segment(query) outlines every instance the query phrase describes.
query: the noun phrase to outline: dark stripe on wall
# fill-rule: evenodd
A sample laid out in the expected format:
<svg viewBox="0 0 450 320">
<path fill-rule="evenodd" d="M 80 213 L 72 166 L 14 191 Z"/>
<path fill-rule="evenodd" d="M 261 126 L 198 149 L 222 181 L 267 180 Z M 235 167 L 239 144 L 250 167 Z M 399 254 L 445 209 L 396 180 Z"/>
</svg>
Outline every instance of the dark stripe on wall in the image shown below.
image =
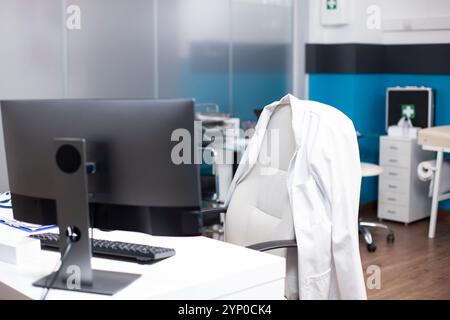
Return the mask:
<svg viewBox="0 0 450 320">
<path fill-rule="evenodd" d="M 400 45 L 358 44 L 306 44 L 306 73 L 393 73 L 416 74 L 450 74 L 450 43 L 448 44 L 422 44 Z"/>
</svg>

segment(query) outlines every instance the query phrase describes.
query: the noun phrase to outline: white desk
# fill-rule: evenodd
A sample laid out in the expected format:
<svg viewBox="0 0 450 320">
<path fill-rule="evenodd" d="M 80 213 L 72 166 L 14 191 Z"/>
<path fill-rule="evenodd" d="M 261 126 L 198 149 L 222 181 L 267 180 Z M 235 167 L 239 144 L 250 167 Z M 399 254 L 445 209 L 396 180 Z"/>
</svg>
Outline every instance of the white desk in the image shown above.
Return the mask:
<svg viewBox="0 0 450 320">
<path fill-rule="evenodd" d="M 429 230 L 428 237 L 431 239 L 435 237 L 436 225 L 437 223 L 438 207 L 440 201 L 444 201 L 450 199 L 450 192 L 447 190 L 442 191 L 440 186 L 444 160 L 444 153 L 450 153 L 450 125 L 445 126 L 440 126 L 423 129 L 419 131 L 418 138 L 418 144 L 422 146 L 424 150 L 433 151 L 437 152 L 436 161 L 436 166 L 434 169 L 434 178 L 431 209 Z"/>
<path fill-rule="evenodd" d="M 112 297 L 100 295 L 60 290 L 50 290 L 46 299 L 193 299 L 284 299 L 285 258 L 283 258 L 266 253 L 262 253 L 204 237 L 177 238 L 173 237 L 153 237 L 146 234 L 118 231 L 108 233 L 95 230 L 94 237 L 100 239 L 132 242 L 173 248 L 177 251 L 175 256 L 151 265 L 140 265 L 135 263 L 96 258 L 92 259 L 93 268 L 97 269 L 142 274 L 142 277 Z M 33 282 L 50 273 L 55 266 L 59 258 L 59 252 L 41 251 L 38 258 L 23 265 L 17 266 L 0 262 L 0 299 L 7 298 L 40 299 L 43 289 L 32 286 Z M 8 227 L 0 224 L 0 232 L 5 232 Z"/>
</svg>

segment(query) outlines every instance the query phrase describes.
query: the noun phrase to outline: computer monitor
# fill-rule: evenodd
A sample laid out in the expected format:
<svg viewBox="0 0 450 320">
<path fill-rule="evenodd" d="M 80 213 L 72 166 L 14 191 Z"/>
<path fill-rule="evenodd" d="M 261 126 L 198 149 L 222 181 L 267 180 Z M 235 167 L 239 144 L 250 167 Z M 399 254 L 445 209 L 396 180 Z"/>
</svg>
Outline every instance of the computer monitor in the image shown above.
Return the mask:
<svg viewBox="0 0 450 320">
<path fill-rule="evenodd" d="M 139 275 L 91 270 L 91 247 L 88 233 L 89 225 L 105 229 L 116 229 L 146 232 L 155 235 L 201 235 L 202 221 L 200 210 L 200 188 L 199 169 L 194 160 L 198 149 L 195 143 L 194 104 L 193 100 L 23 100 L 19 101 L 2 101 L 1 105 L 7 164 L 14 217 L 19 220 L 44 224 L 59 223 L 61 255 L 64 260 L 61 268 L 75 265 L 79 267 L 82 286 L 76 290 L 99 293 L 112 294 L 134 281 Z M 46 287 L 58 277 L 53 287 L 67 290 L 65 283 L 66 276 L 55 273 L 37 281 L 34 285 Z M 180 151 L 182 159 L 186 159 L 185 152 L 192 156 L 192 161 L 180 162 L 174 159 Z M 183 147 L 179 151 L 180 135 L 176 131 L 185 133 Z"/>
<path fill-rule="evenodd" d="M 23 101 L 1 101 L 7 165 L 14 216 L 18 220 L 42 224 L 56 224 L 56 187 L 53 175 L 55 168 L 53 139 L 65 137 L 86 139 L 86 159 L 96 163 L 96 174 L 88 176 L 88 186 L 90 209 L 93 226 L 103 229 L 139 231 L 155 235 L 201 235 L 201 216 L 197 214 L 200 204 L 199 168 L 195 163 L 177 165 L 171 160 L 172 149 L 178 142 L 171 139 L 172 133 L 178 129 L 185 129 L 194 137 L 194 102 L 190 100 L 23 100 Z M 195 152 L 193 142 L 191 155 Z"/>
</svg>

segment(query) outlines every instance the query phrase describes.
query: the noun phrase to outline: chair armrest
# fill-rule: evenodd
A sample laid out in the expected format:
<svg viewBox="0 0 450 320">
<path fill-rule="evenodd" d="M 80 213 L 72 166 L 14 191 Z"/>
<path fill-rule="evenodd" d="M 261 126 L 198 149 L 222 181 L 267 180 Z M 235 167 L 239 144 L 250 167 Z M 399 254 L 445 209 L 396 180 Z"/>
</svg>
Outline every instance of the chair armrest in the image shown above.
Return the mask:
<svg viewBox="0 0 450 320">
<path fill-rule="evenodd" d="M 220 214 L 222 213 L 226 213 L 226 212 L 228 208 L 226 207 L 218 207 L 216 208 L 204 208 L 199 210 L 189 211 L 189 213 L 194 214 L 201 215 L 203 220 L 203 226 L 210 226 L 218 224 L 222 223 L 221 222 Z"/>
<path fill-rule="evenodd" d="M 288 248 L 296 248 L 297 244 L 296 240 L 278 240 L 276 241 L 272 241 L 259 243 L 248 246 L 247 247 L 247 248 L 263 252 L 277 249 Z"/>
<path fill-rule="evenodd" d="M 215 208 L 203 208 L 199 210 L 197 210 L 189 211 L 188 213 L 198 214 L 207 215 L 216 215 L 222 213 L 226 213 L 228 207 L 219 207 Z"/>
<path fill-rule="evenodd" d="M 199 212 L 204 215 L 216 215 L 222 213 L 226 213 L 228 207 L 219 207 L 217 208 L 209 208 L 201 209 Z"/>
</svg>

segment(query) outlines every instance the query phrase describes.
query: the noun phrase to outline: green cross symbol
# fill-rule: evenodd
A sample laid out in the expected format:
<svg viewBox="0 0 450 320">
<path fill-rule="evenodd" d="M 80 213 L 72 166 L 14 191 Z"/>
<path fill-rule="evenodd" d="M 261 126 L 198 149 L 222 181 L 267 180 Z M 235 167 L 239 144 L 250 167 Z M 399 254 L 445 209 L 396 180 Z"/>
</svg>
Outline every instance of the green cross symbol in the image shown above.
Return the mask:
<svg viewBox="0 0 450 320">
<path fill-rule="evenodd" d="M 337 8 L 337 0 L 327 0 L 327 10 L 336 10 Z"/>
<path fill-rule="evenodd" d="M 414 119 L 416 114 L 415 111 L 415 105 L 411 104 L 404 104 L 401 106 L 402 110 L 402 116 L 404 116 L 408 119 Z"/>
</svg>

